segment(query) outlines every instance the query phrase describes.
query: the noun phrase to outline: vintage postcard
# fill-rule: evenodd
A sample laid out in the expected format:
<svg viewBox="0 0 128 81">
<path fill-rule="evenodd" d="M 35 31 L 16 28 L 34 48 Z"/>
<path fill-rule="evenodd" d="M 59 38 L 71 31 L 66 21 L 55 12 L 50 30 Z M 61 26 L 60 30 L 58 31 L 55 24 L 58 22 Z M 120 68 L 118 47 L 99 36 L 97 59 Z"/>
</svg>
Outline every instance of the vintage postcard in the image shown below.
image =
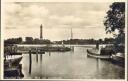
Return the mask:
<svg viewBox="0 0 128 81">
<path fill-rule="evenodd" d="M 2 20 L 1 29 L 1 79 L 6 80 L 20 80 L 18 79 L 27 80 L 75 80 L 73 79 L 85 81 L 86 80 L 116 80 L 114 81 L 120 80 L 127 81 L 127 1 L 93 1 L 95 0 L 87 1 L 66 1 L 68 0 L 60 1 L 39 1 L 29 0 L 23 1 L 11 0 L 13 1 L 6 0 L 2 0 L 2 15 L 1 22 Z"/>
</svg>

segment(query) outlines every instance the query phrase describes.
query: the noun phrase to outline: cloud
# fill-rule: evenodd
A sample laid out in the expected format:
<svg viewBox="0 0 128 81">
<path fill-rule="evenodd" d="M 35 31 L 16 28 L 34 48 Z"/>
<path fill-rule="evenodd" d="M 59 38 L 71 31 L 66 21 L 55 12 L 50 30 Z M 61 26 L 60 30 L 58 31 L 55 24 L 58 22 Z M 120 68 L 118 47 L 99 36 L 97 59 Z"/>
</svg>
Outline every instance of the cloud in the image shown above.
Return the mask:
<svg viewBox="0 0 128 81">
<path fill-rule="evenodd" d="M 63 27 L 61 26 L 65 27 L 69 25 L 70 25 L 70 26 L 79 24 L 83 22 L 83 19 L 79 17 L 72 16 L 68 15 L 70 16 L 64 16 L 62 17 L 54 15 L 52 16 L 51 16 L 48 18 L 52 21 L 50 22 L 53 22 L 54 26 L 55 24 L 60 26 Z"/>
<path fill-rule="evenodd" d="M 6 4 L 7 6 L 5 9 L 6 16 L 5 18 L 5 22 L 6 26 L 13 27 L 20 27 L 25 28 L 30 27 L 34 27 L 44 22 L 45 20 L 46 19 L 47 19 L 49 12 L 46 8 L 42 6 L 36 5 L 22 6 L 22 4 L 12 3 L 8 4 L 10 3 Z"/>
<path fill-rule="evenodd" d="M 7 29 L 16 29 L 18 27 L 4 27 Z"/>
<path fill-rule="evenodd" d="M 73 22 L 73 24 L 82 22 L 84 20 L 82 18 L 71 16 L 65 16 L 61 18 L 60 17 L 61 23 L 66 24 L 72 24 Z"/>
<path fill-rule="evenodd" d="M 44 31 L 46 38 L 55 39 L 60 39 L 64 38 L 66 39 L 69 35 L 70 34 L 68 30 L 71 28 L 77 29 L 76 32 L 79 32 L 77 36 L 77 33 L 76 36 L 78 39 L 80 35 L 82 37 L 80 38 L 89 37 L 94 37 L 93 34 L 94 31 L 91 32 L 90 30 L 96 30 L 97 35 L 95 36 L 100 37 L 104 37 L 105 29 L 104 31 L 103 23 L 103 19 L 109 6 L 109 4 L 101 3 L 66 3 L 68 4 L 62 3 L 34 3 L 28 2 L 30 3 L 25 3 L 19 2 L 21 3 L 6 3 L 5 14 L 6 15 L 5 18 L 6 33 L 10 33 L 6 35 L 8 36 L 6 37 L 15 36 L 32 36 L 37 37 L 38 34 L 39 36 L 39 29 L 41 24 L 43 24 L 44 30 Z M 67 34 L 65 36 L 64 32 L 65 33 Z M 12 32 L 14 32 L 13 34 L 12 36 Z M 60 34 L 61 33 L 62 33 L 64 34 Z M 98 32 L 99 31 L 101 32 Z M 32 33 L 34 34 L 31 34 Z M 54 35 L 55 34 L 57 35 Z"/>
<path fill-rule="evenodd" d="M 39 18 L 46 17 L 47 16 L 49 12 L 45 7 L 37 5 L 30 5 L 28 6 L 23 8 L 23 11 L 22 9 L 20 15 L 26 17 Z"/>
<path fill-rule="evenodd" d="M 75 28 L 78 27 L 82 27 L 89 26 L 93 24 L 101 24 L 103 18 L 105 13 L 103 10 L 104 9 L 104 5 L 101 9 L 101 6 L 96 4 L 93 4 L 93 6 L 88 6 L 91 4 L 83 4 L 79 3 L 75 4 L 75 3 L 71 5 L 72 4 L 65 5 L 67 4 L 58 5 L 60 4 L 51 5 L 53 6 L 48 8 L 48 7 L 44 5 L 40 5 L 39 3 L 33 4 L 27 3 L 29 4 L 17 3 L 8 3 L 6 9 L 5 9 L 7 14 L 6 15 L 6 25 L 10 26 L 11 27 L 16 27 L 16 26 L 24 28 L 35 28 L 41 24 L 44 24 L 46 28 L 52 28 L 52 27 L 56 28 L 69 27 L 68 25 L 69 25 Z M 62 10 L 65 11 L 67 12 L 62 12 Z M 58 10 L 59 9 L 58 13 L 56 10 Z M 63 14 L 63 16 L 61 15 L 59 14 Z M 66 6 L 64 7 L 61 6 Z M 62 8 L 61 10 L 60 7 Z"/>
<path fill-rule="evenodd" d="M 9 4 L 11 3 L 6 3 L 5 6 L 6 4 L 5 10 L 6 14 L 11 15 L 13 15 L 21 11 L 19 10 L 22 10 L 22 7 L 20 5 L 13 3 Z"/>
</svg>

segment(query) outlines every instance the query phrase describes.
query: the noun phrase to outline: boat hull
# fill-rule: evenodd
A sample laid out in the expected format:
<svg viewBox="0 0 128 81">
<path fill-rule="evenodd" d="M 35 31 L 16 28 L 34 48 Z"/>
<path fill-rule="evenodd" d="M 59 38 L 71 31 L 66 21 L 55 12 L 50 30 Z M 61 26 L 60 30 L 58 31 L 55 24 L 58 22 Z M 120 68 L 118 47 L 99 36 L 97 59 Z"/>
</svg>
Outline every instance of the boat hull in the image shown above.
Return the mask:
<svg viewBox="0 0 128 81">
<path fill-rule="evenodd" d="M 18 58 L 6 60 L 4 62 L 4 67 L 7 68 L 5 67 L 15 66 L 19 65 L 19 64 L 22 59 L 22 57 L 20 57 Z"/>
<path fill-rule="evenodd" d="M 120 57 L 115 55 L 112 55 L 111 62 L 117 65 L 123 66 L 124 68 L 125 64 L 125 58 L 124 57 Z"/>
<path fill-rule="evenodd" d="M 87 49 L 87 56 L 90 57 L 102 59 L 110 59 L 112 57 L 109 55 L 103 55 L 95 53 L 93 53 Z"/>
<path fill-rule="evenodd" d="M 4 68 L 4 78 L 10 78 L 12 77 L 17 78 L 15 77 L 23 78 L 24 76 L 22 72 L 22 65 L 20 63 L 18 66 L 8 67 L 9 68 Z"/>
</svg>

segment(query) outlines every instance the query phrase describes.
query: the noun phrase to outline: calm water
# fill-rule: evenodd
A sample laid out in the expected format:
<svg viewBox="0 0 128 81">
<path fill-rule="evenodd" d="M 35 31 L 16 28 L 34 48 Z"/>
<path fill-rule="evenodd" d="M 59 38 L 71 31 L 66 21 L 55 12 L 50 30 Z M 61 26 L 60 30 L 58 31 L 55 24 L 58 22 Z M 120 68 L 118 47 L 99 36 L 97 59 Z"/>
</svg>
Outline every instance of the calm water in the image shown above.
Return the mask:
<svg viewBox="0 0 128 81">
<path fill-rule="evenodd" d="M 24 79 L 34 79 L 34 78 L 38 79 L 42 78 L 40 79 L 99 79 L 124 79 L 124 72 L 125 72 L 123 67 L 113 64 L 111 62 L 104 60 L 97 59 L 88 57 L 87 56 L 86 50 L 90 47 L 78 46 L 80 47 L 74 47 L 74 51 L 66 52 L 46 52 L 45 54 L 39 55 L 41 54 L 35 55 L 37 54 L 32 54 L 32 62 L 31 73 L 29 73 L 30 68 L 29 63 L 29 55 L 27 54 L 23 54 L 23 58 L 21 62 L 22 66 L 22 71 L 24 75 Z"/>
</svg>

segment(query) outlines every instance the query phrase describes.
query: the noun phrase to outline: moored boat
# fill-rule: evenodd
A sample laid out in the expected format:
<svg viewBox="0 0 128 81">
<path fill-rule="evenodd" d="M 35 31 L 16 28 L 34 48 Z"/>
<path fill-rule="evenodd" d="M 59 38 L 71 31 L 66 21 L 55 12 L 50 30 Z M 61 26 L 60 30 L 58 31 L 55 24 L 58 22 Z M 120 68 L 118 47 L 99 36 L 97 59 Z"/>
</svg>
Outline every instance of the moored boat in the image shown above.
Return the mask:
<svg viewBox="0 0 128 81">
<path fill-rule="evenodd" d="M 111 55 L 106 55 L 98 53 L 100 51 L 94 51 L 96 52 L 93 51 L 94 49 L 91 50 L 87 49 L 87 56 L 88 56 L 101 59 L 110 59 L 111 57 Z M 95 50 L 96 50 L 96 49 L 95 48 Z"/>
<path fill-rule="evenodd" d="M 20 65 L 19 64 L 22 59 L 22 56 L 17 58 L 12 59 L 8 59 L 4 60 L 4 68 L 12 66 Z"/>
<path fill-rule="evenodd" d="M 111 59 L 112 63 L 122 66 L 126 65 L 125 64 L 125 57 L 124 53 L 115 53 L 117 54 L 112 54 Z"/>
<path fill-rule="evenodd" d="M 23 78 L 24 76 L 22 72 L 22 65 L 20 64 L 16 66 L 13 66 L 4 68 L 4 78 Z"/>
</svg>

